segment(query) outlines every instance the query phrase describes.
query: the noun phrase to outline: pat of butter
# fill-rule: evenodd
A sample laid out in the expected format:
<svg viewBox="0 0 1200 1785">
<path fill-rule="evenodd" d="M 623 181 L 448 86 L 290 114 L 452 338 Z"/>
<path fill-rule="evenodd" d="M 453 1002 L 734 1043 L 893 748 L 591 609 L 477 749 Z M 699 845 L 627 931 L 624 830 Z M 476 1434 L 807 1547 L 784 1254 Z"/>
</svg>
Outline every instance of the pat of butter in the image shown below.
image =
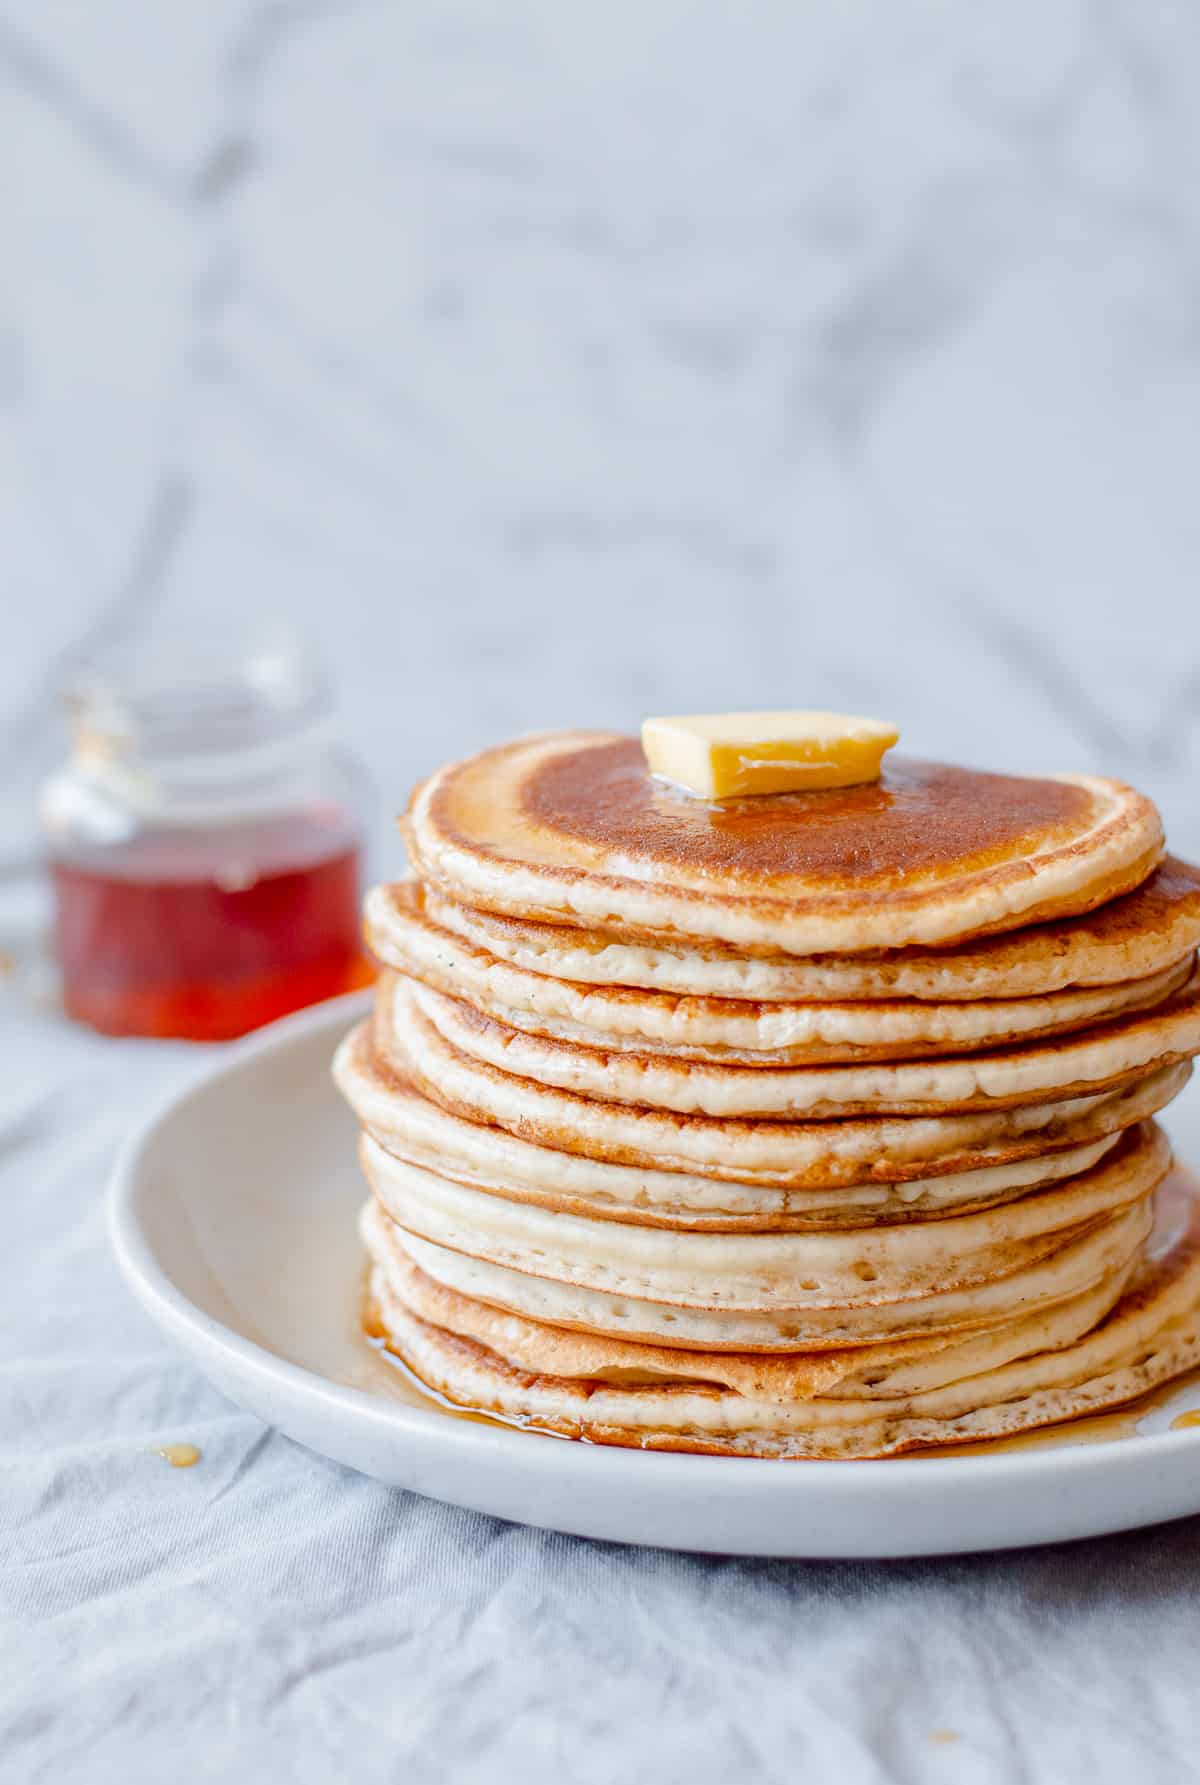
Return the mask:
<svg viewBox="0 0 1200 1785">
<path fill-rule="evenodd" d="M 643 723 L 641 744 L 651 771 L 683 786 L 699 797 L 710 800 L 847 786 L 878 779 L 882 756 L 900 737 L 897 726 L 868 718 L 818 711 L 738 713 L 651 718 Z"/>
</svg>

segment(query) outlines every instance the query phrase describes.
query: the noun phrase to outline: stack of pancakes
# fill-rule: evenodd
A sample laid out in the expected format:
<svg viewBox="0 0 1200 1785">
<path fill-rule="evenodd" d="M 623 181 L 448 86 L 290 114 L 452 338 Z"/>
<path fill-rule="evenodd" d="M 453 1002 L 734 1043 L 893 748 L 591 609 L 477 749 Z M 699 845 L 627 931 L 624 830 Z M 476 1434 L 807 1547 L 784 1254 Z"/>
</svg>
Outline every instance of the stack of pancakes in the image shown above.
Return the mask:
<svg viewBox="0 0 1200 1785">
<path fill-rule="evenodd" d="M 1123 784 L 1091 777 L 1013 778 L 897 758 L 872 785 L 707 804 L 649 774 L 635 739 L 575 731 L 526 739 L 443 769 L 416 792 L 404 827 L 416 877 L 368 895 L 367 938 L 383 969 L 374 1017 L 342 1044 L 335 1074 L 363 1125 L 362 1158 L 373 1193 L 361 1224 L 371 1263 L 366 1324 L 430 1388 L 460 1406 L 572 1436 L 644 1447 L 786 1457 L 853 1457 L 993 1437 L 1122 1403 L 1200 1362 L 1200 1220 L 1154 1117 L 1185 1084 L 1200 1046 L 1200 872 L 1167 857 L 1154 805 Z"/>
</svg>

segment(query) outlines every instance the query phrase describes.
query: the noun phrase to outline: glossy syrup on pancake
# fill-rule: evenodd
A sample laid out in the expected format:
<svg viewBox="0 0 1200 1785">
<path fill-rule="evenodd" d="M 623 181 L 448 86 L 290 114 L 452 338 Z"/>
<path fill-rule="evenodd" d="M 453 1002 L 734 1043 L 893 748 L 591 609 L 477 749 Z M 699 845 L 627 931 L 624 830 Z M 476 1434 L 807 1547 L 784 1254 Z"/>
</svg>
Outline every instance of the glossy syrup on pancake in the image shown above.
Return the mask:
<svg viewBox="0 0 1200 1785">
<path fill-rule="evenodd" d="M 716 803 L 700 801 L 649 774 L 637 739 L 619 739 L 585 753 L 551 756 L 521 788 L 521 813 L 533 828 L 568 837 L 587 849 L 674 864 L 774 889 L 787 880 L 834 891 L 843 886 L 917 885 L 937 879 L 946 866 L 973 872 L 1024 857 L 1035 847 L 1072 837 L 1088 816 L 1085 790 L 1065 782 L 989 774 L 919 760 L 890 757 L 877 782 L 845 788 L 742 798 Z"/>
</svg>

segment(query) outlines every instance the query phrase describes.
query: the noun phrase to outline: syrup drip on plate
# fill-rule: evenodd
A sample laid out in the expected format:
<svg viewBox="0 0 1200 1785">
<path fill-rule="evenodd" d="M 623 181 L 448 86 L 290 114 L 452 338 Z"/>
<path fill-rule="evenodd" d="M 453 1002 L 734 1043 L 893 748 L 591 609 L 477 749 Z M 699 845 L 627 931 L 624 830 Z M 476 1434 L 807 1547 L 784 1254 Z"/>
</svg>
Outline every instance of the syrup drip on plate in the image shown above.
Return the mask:
<svg viewBox="0 0 1200 1785">
<path fill-rule="evenodd" d="M 564 1435 L 533 1422 L 496 1413 L 489 1413 L 461 1407 L 425 1383 L 401 1358 L 388 1348 L 385 1331 L 370 1297 L 363 1297 L 361 1324 L 368 1346 L 389 1377 L 389 1387 L 409 1404 L 434 1409 L 446 1416 L 468 1422 L 516 1429 L 562 1439 Z"/>
</svg>

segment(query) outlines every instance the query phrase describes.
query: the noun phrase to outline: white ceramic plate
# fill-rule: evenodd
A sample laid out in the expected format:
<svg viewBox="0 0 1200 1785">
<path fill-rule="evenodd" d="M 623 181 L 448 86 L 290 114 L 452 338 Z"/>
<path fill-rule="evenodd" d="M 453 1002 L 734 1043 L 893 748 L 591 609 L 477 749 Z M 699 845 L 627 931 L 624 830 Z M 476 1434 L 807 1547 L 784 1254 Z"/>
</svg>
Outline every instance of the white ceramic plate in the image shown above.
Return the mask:
<svg viewBox="0 0 1200 1785">
<path fill-rule="evenodd" d="M 118 1261 L 132 1289 L 158 1323 L 229 1397 L 302 1444 L 387 1482 L 505 1518 L 599 1538 L 696 1550 L 790 1557 L 899 1556 L 1000 1548 L 1094 1535 L 1200 1511 L 1200 1430 L 1169 1431 L 1174 1413 L 1200 1404 L 1200 1382 L 1185 1386 L 1121 1438 L 1070 1429 L 1029 1449 L 854 1463 L 765 1461 L 650 1453 L 590 1446 L 450 1415 L 414 1389 L 361 1339 L 355 1315 L 362 1268 L 354 1222 L 364 1191 L 357 1164 L 355 1124 L 330 1083 L 328 1064 L 335 1042 L 366 1006 L 361 994 L 288 1019 L 241 1044 L 157 1113 L 127 1147 L 110 1188 L 110 1230 Z"/>
</svg>

